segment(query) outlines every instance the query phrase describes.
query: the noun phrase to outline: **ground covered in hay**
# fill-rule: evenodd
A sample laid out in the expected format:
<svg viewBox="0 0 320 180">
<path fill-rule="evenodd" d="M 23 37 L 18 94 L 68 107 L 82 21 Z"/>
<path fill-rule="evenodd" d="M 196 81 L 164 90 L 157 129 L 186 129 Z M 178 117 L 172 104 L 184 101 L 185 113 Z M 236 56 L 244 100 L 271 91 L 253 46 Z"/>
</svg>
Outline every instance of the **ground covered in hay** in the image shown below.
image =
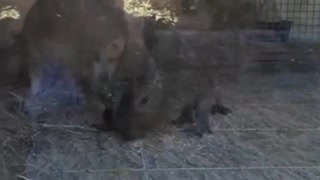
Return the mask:
<svg viewBox="0 0 320 180">
<path fill-rule="evenodd" d="M 46 179 L 50 180 L 73 179 L 151 179 L 155 180 L 172 179 L 190 179 L 253 180 L 258 179 L 301 180 L 320 179 L 320 172 L 319 143 L 320 115 L 319 76 L 319 72 L 274 72 L 270 73 L 260 71 L 247 71 L 239 74 L 236 81 L 220 81 L 225 106 L 232 108 L 233 113 L 227 116 L 215 115 L 210 118 L 211 128 L 214 134 L 206 135 L 200 139 L 195 137 L 188 137 L 177 128 L 170 127 L 164 130 L 153 133 L 144 139 L 128 143 L 122 143 L 113 133 L 100 133 L 90 128 L 89 124 L 101 121 L 100 113 L 91 109 L 71 109 L 59 114 L 48 114 L 42 117 L 44 119 L 39 128 L 35 131 L 29 121 L 19 109 L 23 100 L 24 90 L 15 90 L 7 88 L 1 89 L 1 123 L 0 127 L 1 151 L 0 179 Z M 166 81 L 179 86 L 170 92 L 176 95 L 171 100 L 172 118 L 177 114 L 182 105 L 203 82 L 203 78 L 190 70 L 179 70 L 169 75 Z M 187 79 L 190 81 L 182 83 L 180 79 Z"/>
</svg>

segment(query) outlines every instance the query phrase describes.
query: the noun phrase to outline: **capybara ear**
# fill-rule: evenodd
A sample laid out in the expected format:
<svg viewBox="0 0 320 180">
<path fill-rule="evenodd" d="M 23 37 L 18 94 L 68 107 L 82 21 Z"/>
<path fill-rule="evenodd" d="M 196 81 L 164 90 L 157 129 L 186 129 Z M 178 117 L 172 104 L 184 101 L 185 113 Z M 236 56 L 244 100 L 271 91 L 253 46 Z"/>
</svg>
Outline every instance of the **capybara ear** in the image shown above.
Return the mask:
<svg viewBox="0 0 320 180">
<path fill-rule="evenodd" d="M 114 60 L 112 59 L 117 59 L 122 53 L 124 51 L 126 40 L 125 42 L 125 38 L 120 38 L 116 39 L 109 44 L 107 46 L 105 50 L 105 54 L 107 55 L 109 59 Z"/>
</svg>

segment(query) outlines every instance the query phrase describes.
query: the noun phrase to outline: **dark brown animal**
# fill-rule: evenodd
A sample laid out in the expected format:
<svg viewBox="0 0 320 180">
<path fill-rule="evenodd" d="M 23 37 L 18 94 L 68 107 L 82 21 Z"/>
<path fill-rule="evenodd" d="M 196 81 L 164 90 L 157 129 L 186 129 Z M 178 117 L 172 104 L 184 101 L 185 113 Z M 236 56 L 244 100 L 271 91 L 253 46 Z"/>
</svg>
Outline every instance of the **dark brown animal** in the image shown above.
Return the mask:
<svg viewBox="0 0 320 180">
<path fill-rule="evenodd" d="M 31 95 L 38 96 L 50 86 L 57 86 L 63 84 L 62 89 L 69 90 L 76 87 L 66 84 L 72 84 L 78 77 L 88 83 L 82 87 L 90 87 L 86 92 L 91 92 L 94 88 L 97 80 L 104 76 L 110 84 L 111 91 L 113 94 L 113 98 L 118 98 L 118 102 L 112 103 L 112 119 L 105 119 L 110 128 L 126 139 L 133 139 L 144 136 L 145 132 L 160 121 L 154 119 L 160 111 L 159 106 L 162 102 L 161 95 L 161 85 L 158 81 L 159 77 L 157 73 L 155 64 L 144 44 L 142 28 L 143 24 L 141 20 L 124 14 L 123 10 L 115 6 L 113 1 L 109 0 L 38 0 L 38 2 L 31 8 L 26 20 L 22 33 L 25 38 L 27 50 L 28 66 L 31 82 Z M 130 85 L 118 88 L 117 83 L 124 81 Z M 75 92 L 70 93 L 74 96 Z M 77 99 L 71 102 L 77 102 Z"/>
<path fill-rule="evenodd" d="M 124 88 L 120 86 L 117 91 L 114 95 L 115 100 L 112 107 L 110 111 L 110 107 L 105 109 L 103 116 L 105 123 L 104 129 L 114 131 L 123 139 L 127 141 L 145 137 L 146 134 L 152 130 L 156 129 L 160 127 L 164 121 L 166 110 L 165 106 L 167 98 L 165 99 L 162 83 L 159 74 L 157 74 L 153 77 L 152 82 L 146 83 L 141 84 L 134 79 L 127 80 Z"/>
<path fill-rule="evenodd" d="M 122 10 L 118 8 L 113 7 L 111 1 L 105 0 L 38 0 L 31 8 L 26 18 L 22 32 L 27 44 L 26 45 L 28 54 L 27 58 L 28 66 L 31 82 L 31 90 L 32 94 L 37 94 L 40 88 L 40 78 L 44 76 L 41 70 L 44 63 L 62 64 L 71 76 L 80 77 L 88 83 L 90 88 L 94 86 L 97 76 L 104 75 L 110 79 L 117 64 L 126 45 L 127 35 L 127 24 Z"/>
<path fill-rule="evenodd" d="M 101 129 L 114 131 L 125 140 L 134 140 L 138 138 L 142 138 L 151 130 L 159 128 L 164 119 L 163 113 L 166 113 L 164 106 L 166 102 L 163 89 L 160 73 L 154 60 L 150 54 L 151 49 L 146 46 L 146 41 L 145 36 L 146 30 L 144 27 L 144 19 L 138 18 L 128 15 L 127 16 L 129 31 L 128 47 L 123 55 L 123 61 L 118 65 L 114 75 L 115 79 L 113 90 L 113 98 L 115 103 L 113 103 L 104 110 L 103 117 L 105 121 L 104 125 Z M 119 86 L 116 82 L 120 83 Z"/>
</svg>

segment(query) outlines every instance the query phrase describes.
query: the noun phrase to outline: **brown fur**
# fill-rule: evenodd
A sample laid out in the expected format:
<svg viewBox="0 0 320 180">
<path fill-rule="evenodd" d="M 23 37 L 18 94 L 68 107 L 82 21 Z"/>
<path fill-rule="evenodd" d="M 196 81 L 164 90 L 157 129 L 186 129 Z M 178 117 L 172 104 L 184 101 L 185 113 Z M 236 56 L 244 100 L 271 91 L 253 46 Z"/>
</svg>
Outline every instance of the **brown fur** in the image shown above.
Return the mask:
<svg viewBox="0 0 320 180">
<path fill-rule="evenodd" d="M 143 138 L 146 134 L 152 130 L 157 129 L 162 125 L 165 119 L 164 113 L 166 113 L 166 101 L 163 90 L 161 76 L 156 64 L 145 44 L 144 33 L 145 33 L 144 24 L 144 19 L 131 16 L 127 14 L 126 18 L 128 23 L 129 31 L 128 47 L 123 55 L 123 60 L 119 65 L 115 74 L 115 77 L 119 80 L 129 80 L 131 85 L 128 90 L 124 92 L 122 99 L 119 104 L 118 108 L 112 118 L 111 117 L 107 108 L 105 111 L 104 118 L 109 129 L 115 131 L 125 140 L 133 140 L 139 138 Z"/>
<path fill-rule="evenodd" d="M 123 55 L 123 61 L 119 62 L 119 67 L 116 72 L 117 77 L 121 79 L 130 78 L 134 76 L 140 77 L 143 76 L 151 78 L 149 73 L 147 76 L 147 71 L 151 72 L 156 69 L 149 70 L 156 67 L 150 67 L 155 66 L 155 62 L 145 44 L 144 37 L 144 28 L 143 30 L 144 23 L 144 19 L 137 17 L 133 17 L 132 15 L 126 14 L 126 20 L 128 24 L 128 41 L 127 48 Z"/>
<path fill-rule="evenodd" d="M 143 20 L 129 15 L 124 15 L 121 5 L 120 1 L 96 0 L 39 0 L 31 9 L 28 15 L 22 32 L 27 44 L 28 61 L 31 81 L 31 88 L 32 92 L 36 92 L 38 87 L 38 81 L 41 76 L 40 71 L 41 66 L 46 60 L 64 64 L 74 74 L 88 79 L 87 82 L 93 82 L 97 79 L 97 74 L 107 71 L 115 81 L 126 79 L 132 79 L 133 88 L 127 91 L 132 98 L 125 99 L 124 104 L 129 103 L 129 106 L 122 106 L 119 111 L 126 115 L 117 117 L 112 121 L 117 124 L 116 127 L 124 127 L 126 133 L 133 138 L 143 136 L 147 130 L 162 121 L 154 118 L 159 116 L 160 110 L 159 106 L 162 102 L 162 90 L 161 83 L 155 81 L 158 77 L 155 63 L 144 44 L 143 33 Z M 108 68 L 111 64 L 116 68 L 115 73 Z M 101 56 L 107 56 L 109 59 L 104 62 L 101 60 Z M 143 101 L 144 97 L 147 97 L 148 101 Z M 108 67 L 102 64 L 107 63 Z M 48 55 L 50 59 L 45 59 Z"/>
<path fill-rule="evenodd" d="M 94 63 L 100 64 L 101 56 L 108 57 L 107 63 L 118 63 L 125 48 L 127 36 L 127 28 L 125 19 L 122 10 L 113 7 L 109 0 L 38 0 L 32 7 L 26 18 L 22 32 L 27 43 L 28 61 L 30 75 L 32 87 L 32 92 L 36 92 L 38 87 L 37 81 L 40 76 L 40 67 L 46 59 L 43 57 L 51 56 L 49 61 L 55 61 L 64 65 L 75 75 L 83 77 L 92 86 L 95 79 L 95 74 Z M 100 69 L 100 73 L 110 70 Z M 109 68 L 105 66 L 101 68 Z"/>
<path fill-rule="evenodd" d="M 148 133 L 152 130 L 158 129 L 163 123 L 165 119 L 166 107 L 167 102 L 165 98 L 161 80 L 158 71 L 150 83 L 142 85 L 138 83 L 138 87 L 134 79 L 131 81 L 129 81 L 129 86 L 122 93 L 121 99 L 115 111 L 111 111 L 107 107 L 104 112 L 103 117 L 105 121 L 106 129 L 114 131 L 123 139 L 127 141 L 134 140 L 138 138 L 143 138 Z"/>
</svg>

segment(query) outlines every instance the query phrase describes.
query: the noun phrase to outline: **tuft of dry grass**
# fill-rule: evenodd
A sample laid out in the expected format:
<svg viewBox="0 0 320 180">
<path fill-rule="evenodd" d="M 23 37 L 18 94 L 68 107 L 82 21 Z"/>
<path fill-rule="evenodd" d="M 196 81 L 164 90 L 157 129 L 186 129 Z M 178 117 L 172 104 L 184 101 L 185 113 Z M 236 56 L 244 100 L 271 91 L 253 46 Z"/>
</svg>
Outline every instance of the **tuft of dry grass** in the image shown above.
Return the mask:
<svg viewBox="0 0 320 180">
<path fill-rule="evenodd" d="M 32 136 L 32 129 L 31 125 L 27 120 L 21 110 L 23 103 L 24 99 L 23 90 L 13 89 L 10 87 L 2 87 L 0 90 L 0 140 L 1 145 L 0 147 L 1 151 L 0 156 L 2 160 L 2 163 L 0 171 L 5 172 L 6 179 L 13 179 L 17 177 L 17 175 L 23 173 L 24 169 L 25 160 L 28 155 L 32 145 L 31 134 Z"/>
</svg>

